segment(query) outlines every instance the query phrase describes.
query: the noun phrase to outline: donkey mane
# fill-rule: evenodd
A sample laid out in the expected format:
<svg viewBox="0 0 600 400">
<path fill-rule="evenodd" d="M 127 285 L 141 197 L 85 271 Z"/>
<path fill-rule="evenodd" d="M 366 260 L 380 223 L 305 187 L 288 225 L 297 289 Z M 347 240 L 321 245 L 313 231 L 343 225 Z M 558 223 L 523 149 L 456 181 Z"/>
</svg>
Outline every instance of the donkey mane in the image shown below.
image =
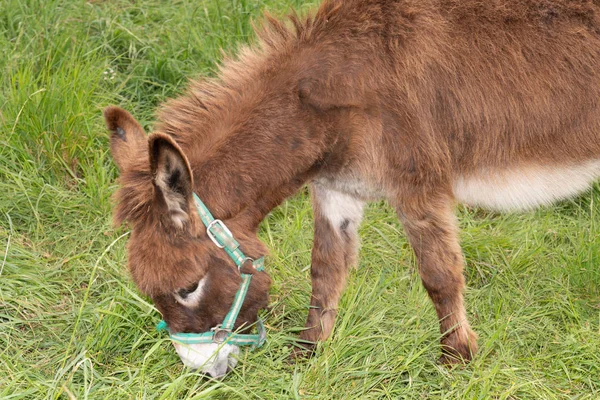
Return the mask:
<svg viewBox="0 0 600 400">
<path fill-rule="evenodd" d="M 294 58 L 293 53 L 301 46 L 315 43 L 330 30 L 335 29 L 333 25 L 341 16 L 336 13 L 342 4 L 334 0 L 327 0 L 314 15 L 310 14 L 302 18 L 294 12 L 287 16 L 287 24 L 266 13 L 262 25 L 254 28 L 259 40 L 256 44 L 241 46 L 236 57 L 226 56 L 219 66 L 215 77 L 191 81 L 188 88 L 182 96 L 167 101 L 159 112 L 156 130 L 170 135 L 183 146 L 191 144 L 190 141 L 218 140 L 230 133 L 230 129 L 223 131 L 213 126 L 219 121 L 225 121 L 225 129 L 244 121 L 243 111 L 251 110 L 265 100 L 273 84 L 267 84 L 273 76 L 281 74 L 281 65 Z M 208 130 L 199 125 L 199 120 L 212 128 Z M 214 147 L 213 143 L 204 143 L 204 147 Z M 243 106 L 242 113 L 237 106 Z"/>
<path fill-rule="evenodd" d="M 284 23 L 266 14 L 264 24 L 256 29 L 258 43 L 240 49 L 236 58 L 226 58 L 218 70 L 216 77 L 192 81 L 182 96 L 166 102 L 159 112 L 155 132 L 166 134 L 174 139 L 189 159 L 194 177 L 202 180 L 196 184 L 203 200 L 222 218 L 228 218 L 239 212 L 246 201 L 257 197 L 257 190 L 276 188 L 309 165 L 298 168 L 287 167 L 285 162 L 276 176 L 268 177 L 269 182 L 256 183 L 258 177 L 244 174 L 244 163 L 248 164 L 245 169 L 259 168 L 255 160 L 248 160 L 242 148 L 239 152 L 240 159 L 231 159 L 231 149 L 239 147 L 240 143 L 261 142 L 264 146 L 277 141 L 296 140 L 291 145 L 299 162 L 309 162 L 301 154 L 314 153 L 315 144 L 301 138 L 295 140 L 284 127 L 268 124 L 280 115 L 284 107 L 293 103 L 303 93 L 297 82 L 312 69 L 312 65 L 322 60 L 308 56 L 313 54 L 313 46 L 333 45 L 337 39 L 330 33 L 340 31 L 340 24 L 348 24 L 348 16 L 339 12 L 342 3 L 338 1 L 326 1 L 315 14 L 302 17 L 292 13 Z M 222 194 L 211 192 L 210 187 L 228 187 L 238 199 L 239 206 L 223 207 L 223 202 L 211 198 Z M 241 173 L 224 175 L 218 171 L 229 162 L 239 164 Z M 357 73 L 346 85 L 358 88 L 365 85 Z M 133 199 L 130 205 L 124 205 L 118 209 L 132 209 L 133 204 L 140 208 L 139 199 Z M 125 201 L 128 189 L 124 187 L 120 200 Z M 266 159 L 263 153 L 262 163 L 277 162 L 273 159 Z M 298 54 L 300 50 L 305 51 L 304 61 Z"/>
</svg>

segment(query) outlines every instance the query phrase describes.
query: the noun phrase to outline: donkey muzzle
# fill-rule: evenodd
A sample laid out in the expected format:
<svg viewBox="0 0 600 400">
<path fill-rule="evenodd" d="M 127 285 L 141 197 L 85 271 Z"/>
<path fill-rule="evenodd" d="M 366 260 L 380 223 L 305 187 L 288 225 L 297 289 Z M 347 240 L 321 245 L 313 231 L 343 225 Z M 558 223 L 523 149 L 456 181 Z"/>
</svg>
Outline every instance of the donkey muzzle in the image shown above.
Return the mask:
<svg viewBox="0 0 600 400">
<path fill-rule="evenodd" d="M 215 378 L 221 378 L 225 376 L 229 370 L 233 369 L 238 364 L 237 356 L 239 353 L 239 347 L 231 344 L 208 343 L 196 344 L 185 344 L 173 342 L 177 353 L 185 366 L 195 369 L 199 369 L 205 374 Z"/>
</svg>

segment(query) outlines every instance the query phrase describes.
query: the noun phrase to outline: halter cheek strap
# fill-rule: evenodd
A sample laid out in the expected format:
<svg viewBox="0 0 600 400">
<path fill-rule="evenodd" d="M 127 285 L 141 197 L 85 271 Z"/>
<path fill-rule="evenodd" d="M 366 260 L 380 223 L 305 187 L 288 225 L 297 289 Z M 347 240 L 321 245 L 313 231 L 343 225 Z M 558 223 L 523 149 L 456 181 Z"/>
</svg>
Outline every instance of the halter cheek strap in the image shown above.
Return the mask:
<svg viewBox="0 0 600 400">
<path fill-rule="evenodd" d="M 260 347 L 266 339 L 266 332 L 263 323 L 259 318 L 256 323 L 258 334 L 242 334 L 233 332 L 234 325 L 248 291 L 253 274 L 242 273 L 241 268 L 246 262 L 251 261 L 253 269 L 259 272 L 264 270 L 264 256 L 254 260 L 243 253 L 239 248 L 239 244 L 235 239 L 230 231 L 222 221 L 214 218 L 208 209 L 194 192 L 194 199 L 197 211 L 206 229 L 207 235 L 217 247 L 224 249 L 240 270 L 242 281 L 229 311 L 221 324 L 214 327 L 208 332 L 200 333 L 178 333 L 170 334 L 171 339 L 183 344 L 220 343 L 226 343 L 240 346 L 251 345 L 255 347 Z M 161 320 L 157 326 L 158 331 L 164 330 L 168 332 L 168 327 L 165 321 Z"/>
</svg>

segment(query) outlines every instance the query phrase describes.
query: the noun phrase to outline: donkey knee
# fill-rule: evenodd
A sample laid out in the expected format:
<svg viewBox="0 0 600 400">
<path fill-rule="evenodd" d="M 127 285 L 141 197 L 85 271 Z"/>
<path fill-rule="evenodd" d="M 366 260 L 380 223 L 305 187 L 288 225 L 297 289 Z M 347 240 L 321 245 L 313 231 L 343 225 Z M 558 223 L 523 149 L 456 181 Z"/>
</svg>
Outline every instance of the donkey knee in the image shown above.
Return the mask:
<svg viewBox="0 0 600 400">
<path fill-rule="evenodd" d="M 459 257 L 454 256 L 452 257 L 441 257 L 437 262 L 433 260 L 421 260 L 419 264 L 419 273 L 423 284 L 430 295 L 443 298 L 449 295 L 454 295 L 457 291 L 461 292 L 465 284 L 462 272 L 462 263 Z M 449 260 L 444 261 L 444 259 L 452 258 L 453 263 L 448 263 Z"/>
</svg>

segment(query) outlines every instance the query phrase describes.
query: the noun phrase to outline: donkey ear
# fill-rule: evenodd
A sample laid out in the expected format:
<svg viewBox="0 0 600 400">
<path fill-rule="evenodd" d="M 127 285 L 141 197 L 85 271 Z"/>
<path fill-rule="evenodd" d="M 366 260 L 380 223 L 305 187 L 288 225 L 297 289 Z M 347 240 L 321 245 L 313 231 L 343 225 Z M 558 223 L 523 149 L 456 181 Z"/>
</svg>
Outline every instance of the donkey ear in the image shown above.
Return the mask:
<svg viewBox="0 0 600 400">
<path fill-rule="evenodd" d="M 180 229 L 189 221 L 189 206 L 193 192 L 193 180 L 189 161 L 175 141 L 170 136 L 159 133 L 154 133 L 149 138 L 149 151 L 151 172 L 155 186 L 159 191 L 159 201 L 165 205 L 172 221 L 175 226 Z"/>
<path fill-rule="evenodd" d="M 137 121 L 126 111 L 118 107 L 112 106 L 104 109 L 104 117 L 108 129 L 111 133 L 110 142 L 111 153 L 116 164 L 121 172 L 128 169 L 135 159 L 139 151 L 145 149 L 147 138 L 143 129 Z"/>
</svg>

